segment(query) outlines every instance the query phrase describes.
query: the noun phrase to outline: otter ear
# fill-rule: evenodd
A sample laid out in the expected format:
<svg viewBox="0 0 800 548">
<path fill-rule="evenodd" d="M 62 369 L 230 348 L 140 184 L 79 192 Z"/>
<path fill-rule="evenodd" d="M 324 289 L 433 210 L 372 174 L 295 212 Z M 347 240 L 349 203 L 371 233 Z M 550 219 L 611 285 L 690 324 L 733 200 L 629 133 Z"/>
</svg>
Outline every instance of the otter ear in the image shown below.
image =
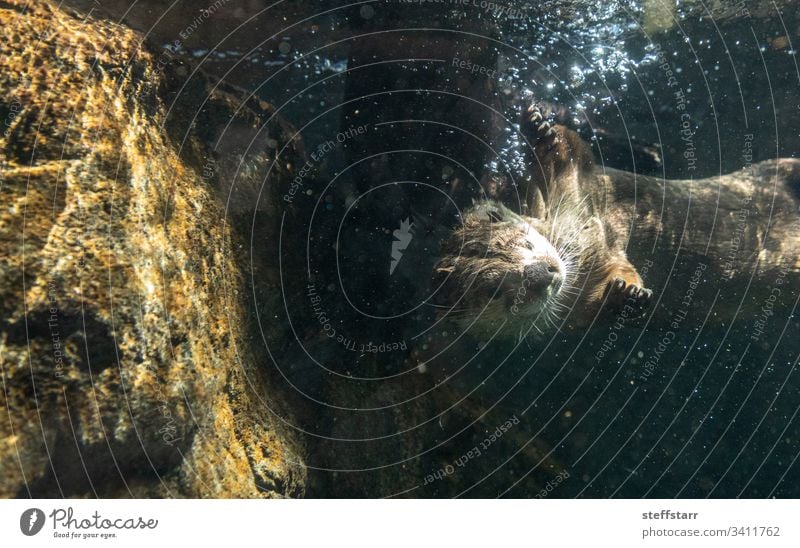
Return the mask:
<svg viewBox="0 0 800 548">
<path fill-rule="evenodd" d="M 546 209 L 543 196 L 539 187 L 535 186 L 529 199 L 529 215 L 538 219 L 544 219 L 546 216 Z"/>
<path fill-rule="evenodd" d="M 500 204 L 490 201 L 478 203 L 473 208 L 468 215 L 479 222 L 488 222 L 492 223 L 497 222 L 505 222 L 507 215 L 507 210 Z"/>
</svg>

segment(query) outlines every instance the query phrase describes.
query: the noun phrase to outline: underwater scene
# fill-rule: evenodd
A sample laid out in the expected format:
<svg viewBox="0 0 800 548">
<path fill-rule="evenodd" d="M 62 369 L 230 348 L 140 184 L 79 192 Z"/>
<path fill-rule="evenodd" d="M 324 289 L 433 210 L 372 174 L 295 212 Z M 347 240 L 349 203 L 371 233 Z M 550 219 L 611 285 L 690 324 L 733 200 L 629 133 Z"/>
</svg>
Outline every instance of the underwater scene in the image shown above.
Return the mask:
<svg viewBox="0 0 800 548">
<path fill-rule="evenodd" d="M 384 498 L 800 498 L 800 118 L 800 4 L 787 0 L 231 0 L 175 1 L 8 0 L 0 3 L 0 376 L 0 495 L 4 498 Z"/>
</svg>

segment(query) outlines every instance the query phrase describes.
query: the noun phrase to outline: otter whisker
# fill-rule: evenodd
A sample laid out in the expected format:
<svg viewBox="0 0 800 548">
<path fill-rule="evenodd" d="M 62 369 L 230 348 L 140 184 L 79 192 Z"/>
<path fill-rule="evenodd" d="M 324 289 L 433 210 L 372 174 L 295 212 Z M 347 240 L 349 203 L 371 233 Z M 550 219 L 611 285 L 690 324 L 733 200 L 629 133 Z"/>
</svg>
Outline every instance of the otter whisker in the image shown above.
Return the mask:
<svg viewBox="0 0 800 548">
<path fill-rule="evenodd" d="M 424 301 L 423 302 L 423 303 L 429 306 L 436 308 L 447 309 L 453 311 L 459 309 L 453 309 L 450 307 L 446 305 L 441 305 Z M 468 310 L 466 309 L 460 309 L 466 311 Z"/>
</svg>

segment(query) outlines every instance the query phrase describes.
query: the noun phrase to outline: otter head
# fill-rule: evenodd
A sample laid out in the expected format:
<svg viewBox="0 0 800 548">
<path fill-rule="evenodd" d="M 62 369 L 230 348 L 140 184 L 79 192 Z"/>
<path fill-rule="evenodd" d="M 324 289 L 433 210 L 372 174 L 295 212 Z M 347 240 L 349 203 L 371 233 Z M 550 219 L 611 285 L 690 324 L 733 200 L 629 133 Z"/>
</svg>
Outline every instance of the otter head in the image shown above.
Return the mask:
<svg viewBox="0 0 800 548">
<path fill-rule="evenodd" d="M 568 265 L 547 237 L 544 223 L 534 218 L 522 217 L 496 202 L 483 202 L 465 213 L 462 226 L 455 231 L 443 247 L 443 254 L 434 271 L 434 281 L 442 312 L 466 328 L 476 328 L 482 331 L 518 332 L 527 331 L 526 326 L 538 333 L 553 320 L 570 274 Z"/>
</svg>

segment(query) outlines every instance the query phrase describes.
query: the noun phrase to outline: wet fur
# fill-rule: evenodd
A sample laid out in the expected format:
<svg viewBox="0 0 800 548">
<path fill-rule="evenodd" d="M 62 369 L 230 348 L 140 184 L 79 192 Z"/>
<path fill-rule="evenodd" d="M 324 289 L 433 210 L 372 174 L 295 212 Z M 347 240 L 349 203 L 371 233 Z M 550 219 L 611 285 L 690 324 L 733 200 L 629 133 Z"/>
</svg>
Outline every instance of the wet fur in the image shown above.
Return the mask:
<svg viewBox="0 0 800 548">
<path fill-rule="evenodd" d="M 627 304 L 634 304 L 634 315 L 640 314 L 649 302 L 651 292 L 642 288 L 643 283 L 636 269 L 628 260 L 624 251 L 624 243 L 602 219 L 600 206 L 579 190 L 589 177 L 595 177 L 592 151 L 578 135 L 562 126 L 550 126 L 534 105 L 524 114 L 521 126 L 526 148 L 528 179 L 524 188 L 525 200 L 524 215 L 518 215 L 500 204 L 492 202 L 479 203 L 464 215 L 463 223 L 444 244 L 441 258 L 433 272 L 441 315 L 455 321 L 462 327 L 489 334 L 499 330 L 501 334 L 526 335 L 588 326 L 605 309 L 617 314 Z M 541 303 L 541 312 L 532 318 L 511 314 L 508 293 L 521 283 L 519 249 L 529 230 L 535 230 L 548 239 L 568 268 L 561 290 Z"/>
<path fill-rule="evenodd" d="M 546 219 L 564 210 L 597 225 L 598 237 L 589 243 L 600 248 L 593 250 L 586 249 L 578 253 L 597 256 L 590 266 L 587 262 L 585 296 L 581 304 L 589 311 L 596 313 L 605 297 L 609 300 L 612 308 L 620 308 L 626 295 L 608 295 L 607 292 L 615 280 L 620 279 L 625 282 L 623 289 L 630 293 L 629 287 L 641 288 L 643 283 L 635 267 L 628 261 L 624 249 L 625 242 L 618 238 L 613 230 L 602 218 L 602 204 L 596 203 L 582 192 L 587 180 L 595 179 L 595 184 L 600 185 L 595 173 L 593 155 L 589 146 L 575 132 L 560 125 L 550 126 L 536 105 L 532 105 L 523 115 L 521 127 L 525 142 L 529 176 L 526 194 L 528 211 L 535 216 L 541 216 Z M 583 326 L 592 318 L 584 318 L 579 324 Z"/>
</svg>

